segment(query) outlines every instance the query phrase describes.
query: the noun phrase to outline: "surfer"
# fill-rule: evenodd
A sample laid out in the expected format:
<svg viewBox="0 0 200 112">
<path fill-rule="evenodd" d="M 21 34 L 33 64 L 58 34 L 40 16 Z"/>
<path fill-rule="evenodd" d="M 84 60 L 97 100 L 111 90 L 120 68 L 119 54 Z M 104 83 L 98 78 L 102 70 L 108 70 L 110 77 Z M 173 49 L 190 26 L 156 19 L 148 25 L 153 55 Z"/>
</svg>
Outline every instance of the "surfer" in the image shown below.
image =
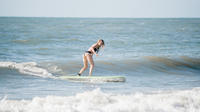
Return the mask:
<svg viewBox="0 0 200 112">
<path fill-rule="evenodd" d="M 78 74 L 80 77 L 81 75 L 88 67 L 88 60 L 90 64 L 89 75 L 92 76 L 92 72 L 94 67 L 94 63 L 92 55 L 93 56 L 94 53 L 97 57 L 98 55 L 98 53 L 100 48 L 104 48 L 105 45 L 104 40 L 101 39 L 99 40 L 88 49 L 88 51 L 85 51 L 84 55 L 83 53 L 83 62 L 84 66 L 83 66 Z"/>
</svg>

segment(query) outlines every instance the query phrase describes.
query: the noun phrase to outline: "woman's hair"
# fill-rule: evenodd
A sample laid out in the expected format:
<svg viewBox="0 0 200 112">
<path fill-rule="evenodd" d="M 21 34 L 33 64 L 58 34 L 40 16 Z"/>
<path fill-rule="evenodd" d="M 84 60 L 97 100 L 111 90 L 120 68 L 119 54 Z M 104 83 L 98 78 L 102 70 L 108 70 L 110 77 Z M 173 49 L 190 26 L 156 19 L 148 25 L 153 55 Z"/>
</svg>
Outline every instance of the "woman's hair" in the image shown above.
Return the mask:
<svg viewBox="0 0 200 112">
<path fill-rule="evenodd" d="M 99 51 L 101 47 L 103 49 L 105 45 L 104 40 L 103 39 L 99 39 L 97 42 L 97 43 L 102 42 L 102 44 L 96 49 L 98 54 Z"/>
<path fill-rule="evenodd" d="M 102 44 L 101 46 L 102 48 L 106 45 L 105 44 L 103 39 L 99 39 L 98 42 L 100 42 L 101 40 Z"/>
</svg>

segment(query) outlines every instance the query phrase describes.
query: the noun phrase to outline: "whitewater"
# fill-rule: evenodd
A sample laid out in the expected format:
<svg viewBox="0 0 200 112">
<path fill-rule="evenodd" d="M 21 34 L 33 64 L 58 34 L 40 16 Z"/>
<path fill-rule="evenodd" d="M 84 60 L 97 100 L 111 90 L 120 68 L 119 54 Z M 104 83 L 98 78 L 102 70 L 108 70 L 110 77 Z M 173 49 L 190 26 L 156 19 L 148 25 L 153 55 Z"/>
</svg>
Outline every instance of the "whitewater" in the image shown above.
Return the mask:
<svg viewBox="0 0 200 112">
<path fill-rule="evenodd" d="M 200 88 L 196 88 L 191 90 L 177 91 L 173 91 L 146 93 L 135 93 L 127 95 L 109 94 L 103 93 L 100 89 L 96 89 L 92 91 L 87 91 L 83 93 L 79 93 L 74 96 L 60 97 L 62 96 L 47 96 L 43 98 L 39 97 L 35 97 L 31 100 L 7 100 L 5 96 L 0 102 L 0 111 L 3 112 L 95 112 L 150 112 L 198 112 L 200 108 Z"/>
</svg>

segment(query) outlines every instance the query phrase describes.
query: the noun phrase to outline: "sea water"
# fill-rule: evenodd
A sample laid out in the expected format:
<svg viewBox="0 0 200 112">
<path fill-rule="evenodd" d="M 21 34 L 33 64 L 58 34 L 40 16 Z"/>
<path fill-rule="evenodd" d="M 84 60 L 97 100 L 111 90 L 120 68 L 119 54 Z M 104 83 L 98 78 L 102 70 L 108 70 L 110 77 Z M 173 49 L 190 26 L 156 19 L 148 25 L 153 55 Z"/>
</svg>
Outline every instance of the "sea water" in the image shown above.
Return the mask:
<svg viewBox="0 0 200 112">
<path fill-rule="evenodd" d="M 0 17 L 0 112 L 95 112 L 200 112 L 200 18 L 194 18 L 128 18 L 37 18 L 15 17 Z M 83 53 L 93 44 L 99 39 L 105 40 L 105 48 L 100 50 L 99 56 L 93 56 L 95 66 L 93 76 L 115 76 L 117 75 L 126 77 L 126 82 L 117 83 L 83 82 L 73 82 L 65 80 L 59 80 L 58 77 L 65 75 L 74 75 L 80 70 L 83 65 L 82 58 Z M 88 69 L 81 75 L 88 76 Z"/>
</svg>

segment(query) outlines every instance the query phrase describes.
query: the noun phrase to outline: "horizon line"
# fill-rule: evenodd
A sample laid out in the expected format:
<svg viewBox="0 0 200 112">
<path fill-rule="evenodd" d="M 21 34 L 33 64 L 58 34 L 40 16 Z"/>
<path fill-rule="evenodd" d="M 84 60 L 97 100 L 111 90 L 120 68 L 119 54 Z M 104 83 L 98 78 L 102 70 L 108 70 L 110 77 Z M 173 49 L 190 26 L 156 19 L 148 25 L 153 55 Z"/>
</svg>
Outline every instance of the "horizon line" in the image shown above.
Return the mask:
<svg viewBox="0 0 200 112">
<path fill-rule="evenodd" d="M 200 17 L 66 17 L 62 16 L 64 17 L 60 16 L 55 17 L 51 16 L 53 17 L 49 16 L 0 16 L 1 17 L 17 17 L 21 18 L 19 17 L 24 18 L 92 18 L 90 19 L 95 18 L 120 18 L 124 19 L 122 18 L 127 19 L 125 18 L 130 19 L 138 19 L 143 18 L 143 19 L 147 18 L 145 19 L 150 18 L 148 19 L 152 18 L 156 18 L 155 19 L 157 18 L 160 19 L 164 18 L 162 19 L 167 18 L 174 18 L 174 19 L 178 18 L 176 19 L 181 18 L 200 18 Z"/>
</svg>

